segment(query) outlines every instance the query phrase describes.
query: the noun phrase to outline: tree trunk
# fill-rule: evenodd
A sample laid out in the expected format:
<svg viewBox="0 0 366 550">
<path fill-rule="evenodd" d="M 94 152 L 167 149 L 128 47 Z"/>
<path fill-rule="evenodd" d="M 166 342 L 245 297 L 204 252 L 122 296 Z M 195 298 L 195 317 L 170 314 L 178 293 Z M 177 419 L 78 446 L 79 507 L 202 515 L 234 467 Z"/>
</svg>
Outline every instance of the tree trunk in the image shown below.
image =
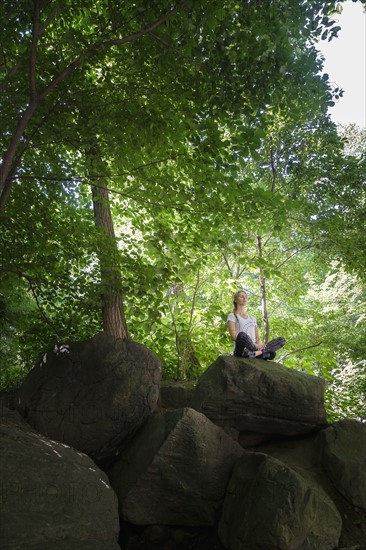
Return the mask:
<svg viewBox="0 0 366 550">
<path fill-rule="evenodd" d="M 266 297 L 266 280 L 261 267 L 259 273 L 259 277 L 261 292 L 261 302 L 262 316 L 264 324 L 264 344 L 267 344 L 269 339 L 269 325 L 267 308 Z M 258 254 L 259 258 L 262 258 L 262 243 L 261 236 L 257 236 L 257 242 Z"/>
<path fill-rule="evenodd" d="M 271 192 L 273 193 L 275 192 L 276 182 L 276 178 L 277 174 L 275 162 L 275 155 L 272 136 L 271 135 L 270 142 L 271 143 L 270 150 L 270 159 L 272 175 L 271 188 Z"/>
<path fill-rule="evenodd" d="M 192 303 L 188 327 L 185 329 L 178 325 L 176 321 L 175 310 L 177 306 L 177 302 L 175 300 L 172 304 L 168 301 L 173 324 L 175 332 L 175 339 L 177 354 L 176 380 L 192 379 L 196 376 L 197 370 L 201 368 L 201 365 L 198 358 L 197 358 L 191 337 L 193 315 L 199 280 L 199 272 L 198 272 Z M 177 299 L 179 295 L 185 292 L 183 284 L 176 284 L 170 291 Z"/>
<path fill-rule="evenodd" d="M 14 170 L 14 166 L 20 161 L 16 157 L 17 149 L 23 135 L 25 129 L 38 105 L 39 103 L 35 102 L 28 106 L 28 107 L 19 121 L 16 129 L 0 166 L 0 216 L 3 214 L 6 202 L 10 192 L 12 184 L 12 181 L 11 177 Z"/>
<path fill-rule="evenodd" d="M 92 191 L 94 216 L 96 225 L 101 231 L 101 242 L 98 253 L 100 263 L 102 290 L 102 301 L 103 331 L 119 338 L 128 339 L 128 334 L 127 325 L 125 319 L 121 288 L 121 280 L 120 269 L 118 263 L 118 253 L 109 201 L 108 189 L 93 186 Z"/>
<path fill-rule="evenodd" d="M 263 273 L 262 267 L 260 267 L 259 272 L 259 277 L 261 293 L 261 303 L 262 315 L 264 326 L 264 344 L 267 344 L 269 340 L 269 323 L 267 307 L 266 284 L 266 279 Z M 270 154 L 271 176 L 271 192 L 274 193 L 275 192 L 277 172 L 275 162 L 275 153 L 273 143 L 273 139 L 271 135 L 270 140 Z M 261 236 L 257 236 L 257 241 L 258 257 L 261 258 L 263 257 L 262 244 L 262 240 Z"/>
</svg>

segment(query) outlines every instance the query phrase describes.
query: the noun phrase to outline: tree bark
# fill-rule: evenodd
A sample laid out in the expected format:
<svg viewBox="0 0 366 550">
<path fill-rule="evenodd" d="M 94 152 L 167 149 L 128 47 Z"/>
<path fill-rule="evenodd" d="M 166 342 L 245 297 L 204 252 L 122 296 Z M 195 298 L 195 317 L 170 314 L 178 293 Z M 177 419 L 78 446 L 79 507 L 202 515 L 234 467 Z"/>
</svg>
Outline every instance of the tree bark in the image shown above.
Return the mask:
<svg viewBox="0 0 366 550">
<path fill-rule="evenodd" d="M 121 277 L 118 262 L 118 253 L 109 201 L 108 188 L 92 187 L 93 206 L 95 222 L 96 226 L 101 230 L 102 240 L 98 253 L 99 255 L 102 289 L 102 305 L 103 331 L 116 337 L 124 339 L 128 339 L 128 330 L 124 314 L 124 310 L 121 287 Z"/>
</svg>

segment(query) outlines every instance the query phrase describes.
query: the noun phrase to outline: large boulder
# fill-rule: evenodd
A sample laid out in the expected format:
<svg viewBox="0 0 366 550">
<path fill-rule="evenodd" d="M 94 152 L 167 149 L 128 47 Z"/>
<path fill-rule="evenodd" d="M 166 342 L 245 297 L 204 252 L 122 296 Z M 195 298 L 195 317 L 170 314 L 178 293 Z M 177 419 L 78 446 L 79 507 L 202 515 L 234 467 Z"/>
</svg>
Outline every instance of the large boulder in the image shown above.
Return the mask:
<svg viewBox="0 0 366 550">
<path fill-rule="evenodd" d="M 366 511 L 366 424 L 353 419 L 346 419 L 335 423 L 321 432 L 320 436 L 322 444 L 323 450 L 322 460 L 324 469 L 334 485 L 341 494 L 350 502 L 355 506 L 362 508 Z"/>
<path fill-rule="evenodd" d="M 101 333 L 91 340 L 56 346 L 48 351 L 30 372 L 21 386 L 14 404 L 27 422 L 40 432 L 49 437 L 65 443 L 87 454 L 99 464 L 112 456 L 122 441 L 140 426 L 156 408 L 159 392 L 161 373 L 161 365 L 156 355 L 140 344 Z"/>
<path fill-rule="evenodd" d="M 337 547 L 342 525 L 341 518 L 334 504 L 319 486 L 313 486 L 285 464 L 265 454 L 245 452 L 236 464 L 228 486 L 219 527 L 219 535 L 225 547 L 229 550 L 241 550 L 245 548 L 285 550 L 332 550 Z"/>
<path fill-rule="evenodd" d="M 256 359 L 245 359 L 232 356 L 220 356 L 203 374 L 199 379 L 189 405 L 204 414 L 219 426 L 236 430 L 239 434 L 239 441 L 246 447 L 246 437 L 248 445 L 255 444 L 269 436 L 280 435 L 291 436 L 303 434 L 319 429 L 326 424 L 326 414 L 324 406 L 324 390 L 325 384 L 323 379 L 281 366 L 273 362 Z"/>
<path fill-rule="evenodd" d="M 111 483 L 117 494 L 123 519 L 136 525 L 152 525 L 209 526 L 214 524 L 216 513 L 222 502 L 229 477 L 234 463 L 243 451 L 241 447 L 203 415 L 189 408 L 161 412 L 150 418 L 126 448 L 122 450 L 117 460 L 108 472 Z"/>
<path fill-rule="evenodd" d="M 323 466 L 323 448 L 325 440 L 323 436 L 323 430 L 322 431 L 313 434 L 309 434 L 300 438 L 291 438 L 286 440 L 267 442 L 256 447 L 256 451 L 270 455 L 278 460 L 282 462 L 305 478 L 310 484 L 320 486 L 327 494 L 337 508 L 339 513 L 342 518 L 342 530 L 339 542 L 339 548 L 345 549 L 351 547 L 357 547 L 358 550 L 366 550 L 364 543 L 366 539 L 366 511 L 354 506 L 338 491 L 326 473 Z M 358 445 L 355 441 L 351 441 L 349 447 L 357 449 Z M 358 460 L 355 456 L 353 460 Z M 328 428 L 323 429 L 327 432 Z"/>
<path fill-rule="evenodd" d="M 119 550 L 117 542 L 119 529 L 118 504 L 116 496 L 109 484 L 108 478 L 93 462 L 89 457 L 61 443 L 50 440 L 39 434 L 34 432 L 24 423 L 19 423 L 9 416 L 0 419 L 0 476 L 1 484 L 0 513 L 0 547 L 19 550 Z"/>
</svg>

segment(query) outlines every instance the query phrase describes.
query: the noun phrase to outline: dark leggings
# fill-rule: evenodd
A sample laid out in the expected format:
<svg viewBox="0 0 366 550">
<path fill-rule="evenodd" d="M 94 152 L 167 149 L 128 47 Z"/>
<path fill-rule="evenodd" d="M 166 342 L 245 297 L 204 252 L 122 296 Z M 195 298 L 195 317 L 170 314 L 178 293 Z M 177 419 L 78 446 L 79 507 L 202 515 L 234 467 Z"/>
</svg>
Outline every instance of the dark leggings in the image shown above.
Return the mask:
<svg viewBox="0 0 366 550">
<path fill-rule="evenodd" d="M 245 350 L 252 351 L 256 351 L 257 347 L 251 338 L 244 332 L 240 332 L 237 336 L 235 344 L 234 355 L 239 357 L 245 356 Z M 286 344 L 286 340 L 282 337 L 278 337 L 268 342 L 263 351 L 271 351 L 275 352 Z"/>
</svg>

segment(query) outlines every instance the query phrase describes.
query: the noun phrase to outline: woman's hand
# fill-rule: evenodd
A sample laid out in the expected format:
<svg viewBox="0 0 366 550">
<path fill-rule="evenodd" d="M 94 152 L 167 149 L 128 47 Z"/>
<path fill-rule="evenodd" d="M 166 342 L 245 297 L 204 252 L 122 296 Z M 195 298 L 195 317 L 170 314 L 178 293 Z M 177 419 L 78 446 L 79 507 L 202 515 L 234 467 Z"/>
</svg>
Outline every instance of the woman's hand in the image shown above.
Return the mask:
<svg viewBox="0 0 366 550">
<path fill-rule="evenodd" d="M 261 343 L 256 343 L 257 350 L 262 351 L 264 350 L 265 346 Z"/>
</svg>

